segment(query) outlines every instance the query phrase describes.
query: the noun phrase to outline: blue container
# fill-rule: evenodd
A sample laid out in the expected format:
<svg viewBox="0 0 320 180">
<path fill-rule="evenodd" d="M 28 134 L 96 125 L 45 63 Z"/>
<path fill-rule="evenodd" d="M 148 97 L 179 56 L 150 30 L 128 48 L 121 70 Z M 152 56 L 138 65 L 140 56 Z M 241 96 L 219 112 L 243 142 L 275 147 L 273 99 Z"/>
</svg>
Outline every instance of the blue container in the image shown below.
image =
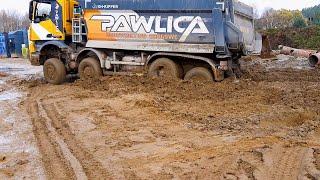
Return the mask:
<svg viewBox="0 0 320 180">
<path fill-rule="evenodd" d="M 8 50 L 8 34 L 6 33 L 0 33 L 0 57 L 10 57 L 10 54 Z"/>
<path fill-rule="evenodd" d="M 25 46 L 28 47 L 29 42 L 28 39 L 28 31 L 27 30 L 23 30 L 23 37 Z"/>
<path fill-rule="evenodd" d="M 3 57 L 7 55 L 6 46 L 6 42 L 4 34 L 0 34 L 0 57 Z"/>
<path fill-rule="evenodd" d="M 27 31 L 25 30 L 17 30 L 19 31 L 14 31 L 9 33 L 9 48 L 8 48 L 10 53 L 12 57 L 22 57 L 22 44 L 25 44 L 27 48 L 28 46 L 28 40 Z"/>
</svg>

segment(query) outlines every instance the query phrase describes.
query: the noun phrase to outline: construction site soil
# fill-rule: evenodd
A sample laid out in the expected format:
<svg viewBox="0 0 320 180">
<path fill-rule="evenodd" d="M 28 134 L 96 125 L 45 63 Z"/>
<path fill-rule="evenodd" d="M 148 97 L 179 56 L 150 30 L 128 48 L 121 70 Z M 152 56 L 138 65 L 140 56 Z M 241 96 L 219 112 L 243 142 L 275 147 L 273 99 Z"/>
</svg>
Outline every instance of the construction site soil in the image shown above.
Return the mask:
<svg viewBox="0 0 320 180">
<path fill-rule="evenodd" d="M 20 177 L 58 179 L 237 179 L 320 179 L 320 69 L 309 68 L 307 60 L 280 55 L 277 60 L 264 60 L 252 57 L 241 60 L 242 78 L 230 78 L 218 83 L 207 83 L 169 80 L 165 79 L 150 79 L 144 75 L 122 76 L 107 76 L 100 79 L 76 80 L 58 86 L 47 84 L 43 79 L 40 68 L 30 72 L 31 67 L 26 60 L 0 60 L 0 66 L 9 68 L 2 68 L 0 88 L 1 109 L 0 114 L 0 145 L 4 143 L 16 144 L 0 150 L 0 178 L 8 178 L 15 179 Z M 2 140 L 5 133 L 15 137 L 33 150 L 13 153 L 12 149 L 19 149 L 19 144 Z M 12 69 L 11 65 L 23 65 L 23 76 Z M 9 93 L 18 93 L 18 98 L 1 98 L 3 94 Z M 15 122 L 10 124 L 5 118 L 11 113 Z M 20 133 L 9 134 L 15 129 Z M 29 124 L 26 129 L 25 123 Z"/>
</svg>

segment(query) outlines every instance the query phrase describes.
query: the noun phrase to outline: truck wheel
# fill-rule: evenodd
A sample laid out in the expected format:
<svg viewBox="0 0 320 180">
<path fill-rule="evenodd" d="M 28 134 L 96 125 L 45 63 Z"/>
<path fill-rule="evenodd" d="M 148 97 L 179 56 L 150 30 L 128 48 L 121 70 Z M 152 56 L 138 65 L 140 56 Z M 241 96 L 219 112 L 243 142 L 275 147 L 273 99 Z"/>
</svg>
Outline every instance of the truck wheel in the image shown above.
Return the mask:
<svg viewBox="0 0 320 180">
<path fill-rule="evenodd" d="M 183 75 L 183 70 L 181 66 L 173 61 L 167 58 L 159 58 L 152 63 L 149 68 L 148 75 L 153 78 L 157 78 L 161 77 L 168 78 L 181 79 Z"/>
<path fill-rule="evenodd" d="M 63 62 L 56 58 L 53 58 L 46 60 L 43 67 L 44 76 L 47 82 L 53 84 L 58 85 L 63 83 L 66 79 L 66 69 L 64 64 L 63 63 Z"/>
<path fill-rule="evenodd" d="M 102 69 L 100 65 L 99 61 L 94 58 L 93 58 L 90 57 L 85 59 L 80 62 L 78 72 L 79 70 L 80 79 L 97 78 L 101 77 L 102 75 Z"/>
<path fill-rule="evenodd" d="M 197 67 L 195 68 L 194 68 L 187 72 L 184 79 L 186 80 L 197 81 L 202 81 L 213 82 L 214 80 L 214 78 L 212 74 L 207 68 L 201 67 Z"/>
</svg>

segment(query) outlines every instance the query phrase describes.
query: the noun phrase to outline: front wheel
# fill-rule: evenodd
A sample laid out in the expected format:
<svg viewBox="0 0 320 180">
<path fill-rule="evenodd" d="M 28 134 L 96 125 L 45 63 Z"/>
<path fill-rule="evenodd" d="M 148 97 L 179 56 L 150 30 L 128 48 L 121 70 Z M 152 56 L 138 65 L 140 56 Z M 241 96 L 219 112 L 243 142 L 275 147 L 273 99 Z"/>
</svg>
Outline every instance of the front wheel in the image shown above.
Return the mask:
<svg viewBox="0 0 320 180">
<path fill-rule="evenodd" d="M 195 81 L 208 82 L 213 82 L 214 80 L 213 74 L 209 71 L 209 69 L 202 67 L 197 67 L 195 68 L 194 68 L 187 72 L 184 79 L 187 80 Z"/>
<path fill-rule="evenodd" d="M 44 71 L 44 76 L 47 82 L 53 84 L 58 85 L 63 83 L 66 79 L 66 70 L 65 66 L 62 61 L 56 58 L 53 58 L 46 60 L 43 67 Z"/>
<path fill-rule="evenodd" d="M 98 78 L 102 76 L 102 69 L 98 60 L 94 58 L 90 57 L 85 59 L 84 59 L 80 62 L 79 69 L 78 68 L 80 79 Z"/>
</svg>

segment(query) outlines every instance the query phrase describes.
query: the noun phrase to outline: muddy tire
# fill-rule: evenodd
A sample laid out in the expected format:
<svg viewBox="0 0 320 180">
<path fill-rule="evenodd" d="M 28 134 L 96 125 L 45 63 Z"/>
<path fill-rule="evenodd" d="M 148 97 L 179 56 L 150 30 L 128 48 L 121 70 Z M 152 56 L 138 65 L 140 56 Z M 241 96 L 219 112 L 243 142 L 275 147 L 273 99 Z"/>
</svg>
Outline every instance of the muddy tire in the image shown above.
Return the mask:
<svg viewBox="0 0 320 180">
<path fill-rule="evenodd" d="M 78 68 L 80 79 L 84 79 L 97 78 L 101 77 L 103 75 L 102 73 L 102 69 L 100 65 L 100 62 L 96 59 L 90 57 L 85 59 L 80 62 L 79 69 Z"/>
<path fill-rule="evenodd" d="M 197 67 L 195 68 L 194 68 L 187 72 L 184 78 L 185 80 L 206 82 L 213 82 L 214 80 L 213 74 L 206 68 L 202 67 Z"/>
<path fill-rule="evenodd" d="M 59 85 L 66 81 L 66 69 L 64 64 L 63 63 L 63 62 L 56 58 L 52 58 L 47 60 L 46 60 L 43 67 L 44 76 L 47 82 L 52 84 Z"/>
<path fill-rule="evenodd" d="M 153 78 L 168 78 L 177 79 L 181 79 L 183 75 L 183 68 L 178 64 L 171 60 L 167 58 L 161 58 L 157 59 L 151 64 L 149 68 L 148 75 Z"/>
</svg>

